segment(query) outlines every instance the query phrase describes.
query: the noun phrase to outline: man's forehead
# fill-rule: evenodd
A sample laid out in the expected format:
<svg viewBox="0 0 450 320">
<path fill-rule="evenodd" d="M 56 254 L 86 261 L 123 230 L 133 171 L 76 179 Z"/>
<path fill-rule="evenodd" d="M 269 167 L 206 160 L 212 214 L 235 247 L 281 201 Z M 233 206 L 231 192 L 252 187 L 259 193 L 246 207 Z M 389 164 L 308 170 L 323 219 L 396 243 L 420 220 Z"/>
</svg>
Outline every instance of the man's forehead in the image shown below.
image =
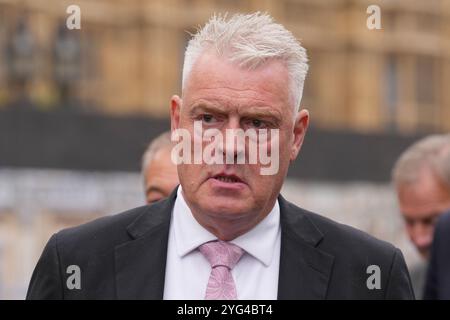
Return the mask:
<svg viewBox="0 0 450 320">
<path fill-rule="evenodd" d="M 440 194 L 445 193 L 450 196 L 450 190 L 442 181 L 436 174 L 430 166 L 426 164 L 422 164 L 422 165 L 416 168 L 414 174 L 414 178 L 409 181 L 403 182 L 396 186 L 400 196 L 407 195 L 405 196 L 412 195 L 416 198 L 424 197 L 428 198 L 432 195 Z"/>
<path fill-rule="evenodd" d="M 289 93 L 288 86 L 288 82 L 289 78 L 287 69 L 281 61 L 275 60 L 269 61 L 255 69 L 250 70 L 239 66 L 223 58 L 211 54 L 201 55 L 194 65 L 189 76 L 185 89 L 182 94 L 185 100 L 186 95 L 190 96 L 200 92 L 205 95 L 210 91 L 215 91 L 220 90 L 227 94 L 236 94 L 262 100 L 271 96 L 278 98 L 287 98 Z"/>
<path fill-rule="evenodd" d="M 153 160 L 156 162 L 160 161 L 164 161 L 169 157 L 171 156 L 172 146 L 173 148 L 172 144 L 167 144 L 159 149 L 155 152 Z"/>
<path fill-rule="evenodd" d="M 415 206 L 407 205 L 401 206 L 401 212 L 404 217 L 408 219 L 414 219 L 412 220 L 421 219 L 426 219 L 434 217 L 439 215 L 446 208 L 440 208 L 439 204 L 434 203 L 430 203 L 428 204 L 423 204 L 420 206 Z"/>
<path fill-rule="evenodd" d="M 401 210 L 404 216 L 419 218 L 425 218 L 429 216 L 432 216 L 450 208 L 450 194 L 445 190 L 438 187 L 428 190 L 420 188 L 420 186 L 416 186 L 417 188 L 412 187 L 410 188 L 404 188 L 400 190 L 399 197 Z"/>
</svg>

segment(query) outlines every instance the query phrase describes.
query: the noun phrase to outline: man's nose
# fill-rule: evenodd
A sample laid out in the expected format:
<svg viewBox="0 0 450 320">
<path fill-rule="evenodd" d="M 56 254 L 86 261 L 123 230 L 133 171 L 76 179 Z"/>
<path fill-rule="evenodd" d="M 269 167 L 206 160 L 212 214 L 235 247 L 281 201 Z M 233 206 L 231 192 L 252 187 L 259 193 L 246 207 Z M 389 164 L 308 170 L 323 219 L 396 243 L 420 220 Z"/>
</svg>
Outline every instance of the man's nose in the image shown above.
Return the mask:
<svg viewBox="0 0 450 320">
<path fill-rule="evenodd" d="M 417 247 L 426 247 L 430 245 L 432 241 L 433 232 L 432 228 L 421 223 L 416 223 L 413 228 L 413 239 Z"/>
<path fill-rule="evenodd" d="M 244 139 L 240 139 L 238 132 L 242 130 L 239 119 L 235 118 L 230 118 L 227 124 L 224 128 L 224 132 L 222 132 L 224 139 L 223 143 L 219 151 L 222 153 L 225 158 L 225 163 L 230 164 L 245 163 L 245 158 L 244 160 L 245 152 L 245 143 Z"/>
</svg>

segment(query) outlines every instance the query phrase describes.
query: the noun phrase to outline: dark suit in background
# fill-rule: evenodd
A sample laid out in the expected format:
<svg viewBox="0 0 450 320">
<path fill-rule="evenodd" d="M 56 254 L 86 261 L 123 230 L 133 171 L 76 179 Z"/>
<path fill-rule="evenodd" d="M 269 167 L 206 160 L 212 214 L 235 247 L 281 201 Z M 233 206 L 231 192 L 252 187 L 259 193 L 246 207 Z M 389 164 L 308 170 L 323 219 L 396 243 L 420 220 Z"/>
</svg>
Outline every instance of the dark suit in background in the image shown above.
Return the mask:
<svg viewBox="0 0 450 320">
<path fill-rule="evenodd" d="M 446 300 L 450 299 L 450 211 L 440 217 L 435 228 L 434 238 L 431 251 L 431 256 L 427 276 L 424 295 L 424 299 L 442 300 Z"/>
<path fill-rule="evenodd" d="M 172 210 L 176 197 L 176 189 L 170 197 L 151 206 L 140 207 L 118 215 L 102 218 L 81 226 L 61 231 L 50 239 L 34 271 L 27 294 L 27 299 L 162 299 L 163 295 L 169 228 Z M 279 196 L 281 233 L 281 241 L 278 299 L 414 299 L 408 272 L 401 252 L 391 245 L 350 227 L 335 222 L 295 206 Z M 69 265 L 78 265 L 81 270 L 81 289 L 68 289 L 66 282 L 70 275 L 66 271 Z M 380 269 L 380 289 L 370 289 L 366 286 L 369 275 L 366 268 L 370 265 L 377 265 Z"/>
</svg>

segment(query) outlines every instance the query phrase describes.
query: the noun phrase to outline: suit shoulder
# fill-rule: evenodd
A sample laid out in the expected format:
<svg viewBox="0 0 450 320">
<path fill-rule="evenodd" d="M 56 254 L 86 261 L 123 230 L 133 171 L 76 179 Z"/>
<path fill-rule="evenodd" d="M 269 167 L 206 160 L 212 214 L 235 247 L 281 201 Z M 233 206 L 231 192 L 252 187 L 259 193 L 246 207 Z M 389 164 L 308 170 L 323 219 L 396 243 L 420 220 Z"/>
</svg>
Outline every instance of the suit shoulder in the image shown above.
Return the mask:
<svg viewBox="0 0 450 320">
<path fill-rule="evenodd" d="M 102 217 L 86 223 L 59 231 L 56 235 L 59 247 L 63 247 L 69 249 L 72 247 L 88 248 L 89 247 L 106 245 L 113 246 L 116 244 L 129 240 L 129 236 L 127 232 L 127 226 L 139 217 L 147 213 L 149 206 L 146 205 L 128 210 L 114 215 Z"/>
<path fill-rule="evenodd" d="M 437 244 L 440 243 L 448 243 L 450 240 L 450 234 L 448 231 L 450 228 L 450 212 L 449 212 L 442 214 L 439 218 L 435 228 L 435 232 L 434 241 L 436 243 L 435 248 L 436 251 L 437 249 Z"/>
<path fill-rule="evenodd" d="M 323 216 L 295 206 L 297 209 L 298 214 L 302 214 L 323 234 L 323 238 L 320 244 L 321 247 L 326 248 L 330 251 L 342 251 L 342 249 L 346 249 L 354 254 L 360 253 L 363 256 L 368 253 L 379 255 L 383 255 L 385 258 L 390 260 L 397 250 L 392 244 L 374 237 L 365 232 L 358 229 L 335 221 Z"/>
<path fill-rule="evenodd" d="M 441 228 L 446 229 L 450 228 L 450 211 L 448 211 L 440 216 L 438 220 L 438 223 Z"/>
<path fill-rule="evenodd" d="M 321 230 L 325 233 L 325 237 L 329 237 L 331 241 L 335 242 L 335 241 L 354 246 L 365 248 L 369 248 L 377 250 L 392 252 L 396 249 L 394 246 L 388 242 L 379 239 L 369 234 L 354 227 L 334 221 L 328 218 L 310 212 L 311 219 L 320 226 Z"/>
</svg>

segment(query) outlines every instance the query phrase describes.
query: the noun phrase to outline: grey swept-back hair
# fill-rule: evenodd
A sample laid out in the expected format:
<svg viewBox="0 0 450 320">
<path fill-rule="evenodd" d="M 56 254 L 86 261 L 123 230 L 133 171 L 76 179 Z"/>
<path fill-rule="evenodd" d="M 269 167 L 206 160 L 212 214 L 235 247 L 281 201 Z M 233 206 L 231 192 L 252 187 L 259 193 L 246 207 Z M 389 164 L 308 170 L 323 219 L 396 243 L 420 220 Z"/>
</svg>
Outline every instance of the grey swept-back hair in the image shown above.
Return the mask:
<svg viewBox="0 0 450 320">
<path fill-rule="evenodd" d="M 185 52 L 182 82 L 182 88 L 185 88 L 190 72 L 198 57 L 207 50 L 213 49 L 218 56 L 227 58 L 241 67 L 249 69 L 254 69 L 272 59 L 277 59 L 283 61 L 287 68 L 290 80 L 289 88 L 294 110 L 298 110 L 302 96 L 304 83 L 308 68 L 306 51 L 292 33 L 279 24 L 275 23 L 270 15 L 264 13 L 257 12 L 250 14 L 236 14 L 227 19 L 226 15 L 213 15 L 208 22 L 193 35 L 189 42 Z"/>
<path fill-rule="evenodd" d="M 431 169 L 438 179 L 450 189 L 450 134 L 440 134 L 436 135 L 433 135 L 423 138 L 412 145 L 406 150 L 404 152 L 397 161 L 392 172 L 392 177 L 395 185 L 399 186 L 411 183 L 415 183 L 419 177 L 420 169 L 426 166 Z"/>
</svg>

